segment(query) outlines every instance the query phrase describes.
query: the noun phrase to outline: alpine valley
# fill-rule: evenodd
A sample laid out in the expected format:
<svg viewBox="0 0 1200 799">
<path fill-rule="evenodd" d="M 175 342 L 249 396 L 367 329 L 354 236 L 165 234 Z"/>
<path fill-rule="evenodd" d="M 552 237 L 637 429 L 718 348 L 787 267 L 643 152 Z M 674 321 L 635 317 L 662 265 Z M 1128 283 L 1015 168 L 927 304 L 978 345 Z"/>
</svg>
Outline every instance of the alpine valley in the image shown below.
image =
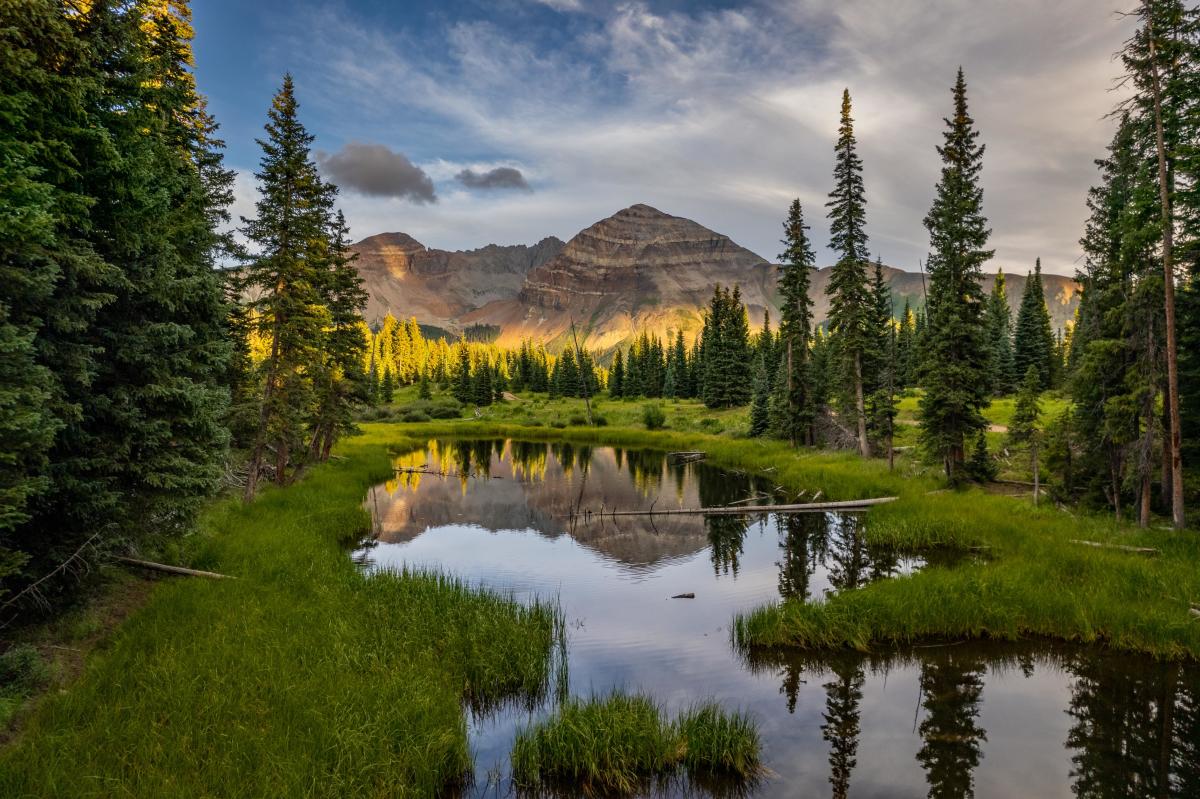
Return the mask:
<svg viewBox="0 0 1200 799">
<path fill-rule="evenodd" d="M 564 243 L 552 235 L 531 246 L 489 246 L 469 251 L 432 250 L 405 233 L 382 233 L 356 243 L 357 266 L 370 296 L 365 319 L 375 327 L 388 314 L 401 319 L 415 317 L 420 324 L 458 335 L 469 331 L 507 347 L 528 339 L 555 348 L 565 344 L 573 321 L 591 348 L 604 352 L 626 343 L 644 330 L 661 336 L 680 329 L 691 340 L 702 326 L 702 314 L 716 284 L 739 287 L 753 327 L 761 326 L 765 312 L 778 321 L 777 265 L 693 220 L 668 214 L 638 203 L 588 227 Z M 1042 277 L 1052 325 L 1061 330 L 1072 320 L 1079 302 L 1079 285 L 1069 277 L 1044 273 Z M 886 266 L 883 271 L 891 290 L 897 318 L 907 301 L 914 312 L 924 306 L 923 275 Z M 824 322 L 829 306 L 827 294 L 830 266 L 815 271 L 811 291 L 816 322 Z M 1008 302 L 1015 315 L 1025 286 L 1027 264 L 1005 269 Z M 991 290 L 996 274 L 984 277 L 984 292 Z"/>
</svg>

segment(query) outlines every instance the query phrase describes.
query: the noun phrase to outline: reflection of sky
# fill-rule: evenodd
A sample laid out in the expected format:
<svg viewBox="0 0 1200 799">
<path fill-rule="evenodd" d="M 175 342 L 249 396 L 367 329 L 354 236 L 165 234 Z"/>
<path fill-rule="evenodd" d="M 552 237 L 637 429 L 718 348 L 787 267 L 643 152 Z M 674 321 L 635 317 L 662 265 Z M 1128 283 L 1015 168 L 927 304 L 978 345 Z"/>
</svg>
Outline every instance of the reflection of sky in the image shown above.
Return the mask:
<svg viewBox="0 0 1200 799">
<path fill-rule="evenodd" d="M 682 529 L 678 534 L 691 540 L 671 557 L 633 567 L 607 551 L 604 539 L 582 543 L 570 535 L 499 528 L 488 518 L 470 518 L 470 512 L 490 507 L 496 498 L 483 505 L 462 504 L 454 510 L 467 518 L 431 527 L 406 540 L 379 542 L 357 554 L 376 568 L 429 567 L 445 570 L 472 582 L 511 592 L 520 599 L 559 596 L 567 619 L 570 691 L 578 696 L 618 689 L 643 690 L 673 710 L 708 697 L 749 711 L 761 726 L 767 764 L 775 776 L 762 787 L 759 796 L 828 796 L 830 743 L 822 737 L 823 714 L 827 712 L 825 684 L 838 678 L 820 665 L 803 666 L 792 714 L 781 688 L 785 673 L 781 665 L 748 670 L 731 647 L 729 625 L 734 614 L 779 599 L 780 536 L 773 518 L 751 524 L 744 537 L 737 573 L 716 573 L 707 544 Z M 987 666 L 977 725 L 986 731 L 982 760 L 973 773 L 976 797 L 1071 796 L 1070 753 L 1064 747 L 1071 721 L 1066 713 L 1072 681 L 1061 669 L 1040 659 L 1029 678 L 1014 666 Z M 865 663 L 857 762 L 850 779 L 852 797 L 921 797 L 927 794 L 926 774 L 916 756 L 923 743 L 918 728 L 928 712 L 922 705 L 919 662 L 909 657 L 875 669 Z M 526 722 L 523 710 L 507 709 L 470 725 L 481 793 L 489 769 L 504 768 L 515 726 Z M 830 570 L 818 562 L 809 577 L 809 596 L 820 597 L 830 586 Z M 501 490 L 510 501 L 520 501 L 512 480 L 481 482 L 483 494 Z M 612 480 L 626 473 L 620 469 L 592 469 Z M 671 536 L 640 527 L 631 536 Z M 543 475 L 552 483 L 557 469 L 552 458 Z M 671 600 L 672 594 L 695 592 L 695 600 Z M 914 563 L 900 561 L 900 572 L 910 571 Z M 408 500 L 419 506 L 421 500 L 408 491 Z"/>
</svg>

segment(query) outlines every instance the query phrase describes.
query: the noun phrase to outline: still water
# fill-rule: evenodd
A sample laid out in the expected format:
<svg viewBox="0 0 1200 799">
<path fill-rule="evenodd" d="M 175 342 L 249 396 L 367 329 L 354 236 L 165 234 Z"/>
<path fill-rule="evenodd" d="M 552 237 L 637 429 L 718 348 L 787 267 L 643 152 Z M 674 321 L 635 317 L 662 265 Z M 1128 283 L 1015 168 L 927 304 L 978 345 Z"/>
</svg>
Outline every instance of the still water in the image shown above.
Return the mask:
<svg viewBox="0 0 1200 799">
<path fill-rule="evenodd" d="M 366 569 L 428 566 L 519 597 L 558 597 L 567 618 L 569 691 L 581 697 L 618 688 L 644 691 L 673 711 L 708 697 L 749 712 L 759 724 L 769 776 L 752 793 L 762 797 L 1200 797 L 1200 669 L 1067 646 L 951 644 L 877 654 L 740 653 L 731 646 L 729 627 L 733 614 L 793 595 L 813 599 L 882 579 L 893 579 L 939 563 L 864 545 L 861 534 L 869 514 L 778 516 L 752 510 L 755 505 L 797 500 L 765 478 L 724 471 L 704 463 L 677 464 L 660 452 L 498 440 L 430 442 L 427 447 L 397 458 L 395 478 L 370 490 L 365 502 L 374 519 L 373 535 L 352 556 Z M 552 708 L 530 710 L 515 703 L 470 721 L 476 796 L 509 795 L 507 756 L 515 730 Z M 747 516 L 604 517 L 613 510 L 712 507 L 736 503 L 747 506 Z"/>
</svg>

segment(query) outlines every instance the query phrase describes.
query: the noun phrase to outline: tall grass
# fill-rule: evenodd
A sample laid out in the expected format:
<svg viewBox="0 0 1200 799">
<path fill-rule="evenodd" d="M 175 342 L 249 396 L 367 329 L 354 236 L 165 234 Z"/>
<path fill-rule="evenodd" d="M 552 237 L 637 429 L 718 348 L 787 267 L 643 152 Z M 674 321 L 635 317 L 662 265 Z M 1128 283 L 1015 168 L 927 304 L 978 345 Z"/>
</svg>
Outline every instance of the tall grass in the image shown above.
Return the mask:
<svg viewBox="0 0 1200 799">
<path fill-rule="evenodd" d="M 761 771 L 760 743 L 756 727 L 749 718 L 739 713 L 728 714 L 715 704 L 698 705 L 672 722 L 658 705 L 645 695 L 617 693 L 602 697 L 567 700 L 552 717 L 518 732 L 511 755 L 514 782 L 523 789 L 574 789 L 585 794 L 602 793 L 630 794 L 645 788 L 653 781 L 670 777 L 681 771 L 696 779 L 720 777 L 744 782 L 754 780 Z"/>
<path fill-rule="evenodd" d="M 207 513 L 191 565 L 235 575 L 238 580 L 172 580 L 160 582 L 145 608 L 124 624 L 107 650 L 93 657 L 79 683 L 41 703 L 17 741 L 0 753 L 0 797 L 380 796 L 431 796 L 467 779 L 473 768 L 463 707 L 487 708 L 505 699 L 544 693 L 563 617 L 553 603 L 525 604 L 431 573 L 360 574 L 343 547 L 369 528 L 361 503 L 366 487 L 391 475 L 384 439 L 363 437 L 341 446 L 342 460 L 314 470 L 302 483 L 284 490 L 269 489 L 253 505 L 221 501 Z"/>
</svg>

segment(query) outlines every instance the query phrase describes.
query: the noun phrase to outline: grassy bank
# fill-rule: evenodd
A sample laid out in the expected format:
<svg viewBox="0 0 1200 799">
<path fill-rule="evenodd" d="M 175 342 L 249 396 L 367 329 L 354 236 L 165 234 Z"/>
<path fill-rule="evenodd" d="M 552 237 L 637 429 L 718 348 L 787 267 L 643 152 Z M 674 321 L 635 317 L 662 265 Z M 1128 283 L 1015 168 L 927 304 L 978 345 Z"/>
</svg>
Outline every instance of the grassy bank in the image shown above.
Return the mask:
<svg viewBox="0 0 1200 799">
<path fill-rule="evenodd" d="M 514 782 L 526 789 L 548 788 L 569 790 L 569 795 L 599 793 L 633 793 L 653 780 L 672 777 L 681 771 L 697 781 L 720 777 L 743 783 L 754 780 L 761 771 L 759 734 L 751 721 L 741 713 L 727 713 L 714 704 L 697 705 L 672 722 L 649 697 L 617 693 L 606 697 L 567 700 L 552 717 L 519 732 L 511 754 Z"/>
<path fill-rule="evenodd" d="M 976 488 L 945 492 L 932 472 L 907 459 L 892 473 L 880 459 L 865 461 L 853 454 L 821 451 L 795 452 L 779 442 L 667 430 L 655 432 L 629 427 L 551 427 L 463 421 L 404 426 L 410 435 L 426 437 L 451 435 L 573 441 L 633 447 L 706 450 L 710 463 L 766 474 L 789 489 L 821 490 L 830 500 L 895 495 L 900 501 L 871 510 L 863 533 L 869 541 L 913 552 L 933 548 L 959 550 L 969 555 L 955 565 L 929 568 L 911 576 L 879 582 L 814 603 L 794 601 L 765 607 L 735 620 L 735 635 L 740 646 L 852 647 L 857 649 L 940 638 L 993 638 L 1009 640 L 1030 636 L 1106 644 L 1115 648 L 1170 658 L 1200 658 L 1200 620 L 1189 612 L 1190 605 L 1200 605 L 1200 535 L 1160 529 L 1141 530 L 1100 515 L 1072 514 L 1046 504 L 1035 508 L 1028 500 L 993 495 Z M 1073 539 L 1159 548 L 1161 554 L 1151 557 L 1073 544 Z M 384 435 L 388 425 L 371 426 L 375 435 Z"/>
<path fill-rule="evenodd" d="M 237 576 L 236 580 L 177 579 L 158 583 L 143 608 L 123 625 L 107 649 L 90 660 L 81 678 L 69 689 L 43 699 L 16 740 L 0 754 L 0 795 L 7 797 L 155 796 L 430 796 L 465 778 L 471 769 L 463 705 L 487 706 L 505 697 L 536 696 L 547 689 L 548 667 L 562 624 L 555 606 L 524 606 L 436 575 L 361 575 L 342 547 L 366 529 L 369 520 L 360 506 L 366 487 L 390 474 L 388 448 L 404 438 L 394 429 L 348 441 L 340 450 L 343 459 L 314 471 L 299 486 L 268 491 L 250 507 L 233 500 L 215 505 L 203 520 L 204 535 L 195 543 L 192 565 Z"/>
</svg>

